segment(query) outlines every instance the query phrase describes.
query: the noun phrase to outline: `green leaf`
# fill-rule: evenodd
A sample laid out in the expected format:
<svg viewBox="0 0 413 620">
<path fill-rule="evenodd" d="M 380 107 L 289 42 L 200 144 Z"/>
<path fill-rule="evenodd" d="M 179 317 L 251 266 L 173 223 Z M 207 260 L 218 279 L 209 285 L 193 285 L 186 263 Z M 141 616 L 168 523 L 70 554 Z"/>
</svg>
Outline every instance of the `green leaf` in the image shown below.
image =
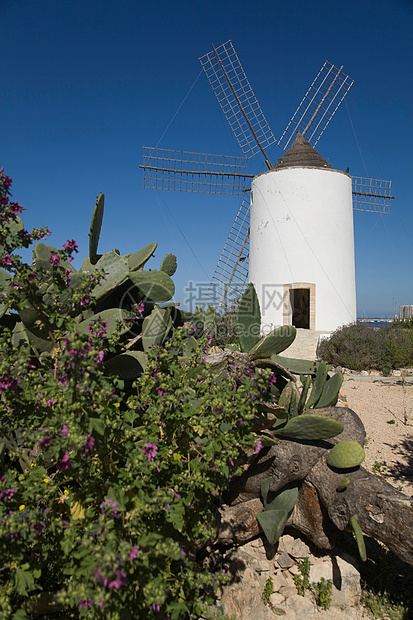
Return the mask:
<svg viewBox="0 0 413 620">
<path fill-rule="evenodd" d="M 17 591 L 20 595 L 27 596 L 28 592 L 35 589 L 34 581 L 32 573 L 21 568 L 17 567 L 15 572 L 14 581 L 15 581 L 14 586 Z"/>
<path fill-rule="evenodd" d="M 257 514 L 257 519 L 269 543 L 274 545 L 283 533 L 288 516 L 288 512 L 285 510 L 269 510 Z"/>
<path fill-rule="evenodd" d="M 245 352 L 249 351 L 259 341 L 261 325 L 261 315 L 258 298 L 253 284 L 249 283 L 239 303 L 237 313 L 237 317 L 239 336 L 241 351 Z"/>
<path fill-rule="evenodd" d="M 104 421 L 100 418 L 96 417 L 90 417 L 89 420 L 88 432 L 91 433 L 89 432 L 95 431 L 102 436 L 104 435 L 105 429 L 105 425 Z"/>
</svg>

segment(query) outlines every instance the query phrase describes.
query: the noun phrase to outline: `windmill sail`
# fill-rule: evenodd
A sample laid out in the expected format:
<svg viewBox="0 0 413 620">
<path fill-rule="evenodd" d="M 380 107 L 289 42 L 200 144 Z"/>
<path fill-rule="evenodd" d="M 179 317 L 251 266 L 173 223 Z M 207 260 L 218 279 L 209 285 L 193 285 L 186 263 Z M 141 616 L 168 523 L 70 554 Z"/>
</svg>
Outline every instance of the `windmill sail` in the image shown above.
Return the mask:
<svg viewBox="0 0 413 620">
<path fill-rule="evenodd" d="M 246 188 L 246 178 L 254 176 L 246 174 L 247 158 L 240 156 L 227 156 L 166 149 L 154 147 L 143 147 L 143 163 L 140 167 L 144 169 L 144 188 L 150 188 L 183 191 L 238 195 L 242 195 Z"/>
<path fill-rule="evenodd" d="M 244 290 L 248 276 L 249 236 L 249 225 L 250 203 L 249 199 L 245 197 L 240 207 L 222 252 L 207 292 L 208 296 L 219 302 L 220 306 L 226 305 L 230 307 L 240 299 Z"/>
<path fill-rule="evenodd" d="M 352 183 L 353 205 L 354 210 L 359 211 L 371 212 L 384 214 L 388 214 L 390 210 L 390 200 L 395 198 L 391 194 L 391 181 L 359 177 L 352 177 Z"/>
<path fill-rule="evenodd" d="M 284 150 L 288 148 L 298 132 L 305 136 L 308 142 L 315 147 L 328 124 L 353 84 L 353 80 L 343 73 L 343 66 L 339 69 L 330 63 L 326 61 L 305 95 L 277 144 Z"/>
<path fill-rule="evenodd" d="M 264 116 L 230 40 L 226 43 L 221 45 L 199 59 L 212 88 L 244 155 L 248 158 L 256 154 L 261 150 L 267 160 L 264 149 L 275 143 L 276 140 Z"/>
</svg>

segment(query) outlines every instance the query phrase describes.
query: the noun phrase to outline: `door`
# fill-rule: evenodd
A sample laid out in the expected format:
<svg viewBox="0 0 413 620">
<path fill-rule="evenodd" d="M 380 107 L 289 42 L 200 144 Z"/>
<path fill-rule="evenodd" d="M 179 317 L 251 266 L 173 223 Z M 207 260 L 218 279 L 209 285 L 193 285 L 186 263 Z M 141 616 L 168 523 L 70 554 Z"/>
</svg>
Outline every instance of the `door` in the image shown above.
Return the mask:
<svg viewBox="0 0 413 620">
<path fill-rule="evenodd" d="M 310 288 L 298 288 L 296 289 L 290 289 L 290 299 L 292 319 L 292 325 L 298 328 L 310 329 Z"/>
</svg>

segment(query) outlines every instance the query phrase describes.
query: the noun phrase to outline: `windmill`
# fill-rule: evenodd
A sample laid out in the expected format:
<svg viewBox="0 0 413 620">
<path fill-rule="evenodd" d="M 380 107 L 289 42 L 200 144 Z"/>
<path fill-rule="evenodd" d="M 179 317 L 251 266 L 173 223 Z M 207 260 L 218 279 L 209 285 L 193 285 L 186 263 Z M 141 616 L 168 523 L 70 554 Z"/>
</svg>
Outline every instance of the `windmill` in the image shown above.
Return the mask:
<svg viewBox="0 0 413 620">
<path fill-rule="evenodd" d="M 207 293 L 221 305 L 230 305 L 238 300 L 244 289 L 250 269 L 250 280 L 255 281 L 251 276 L 251 269 L 257 273 L 257 260 L 253 269 L 250 253 L 250 220 L 252 200 L 246 194 L 265 173 L 258 175 L 247 174 L 247 159 L 261 153 L 268 171 L 282 170 L 283 165 L 295 167 L 302 165 L 300 160 L 291 159 L 291 153 L 304 148 L 304 166 L 314 169 L 318 166 L 331 168 L 327 162 L 313 161 L 314 155 L 320 157 L 314 148 L 354 82 L 343 71 L 343 67 L 337 68 L 326 60 L 279 139 L 275 138 L 254 94 L 231 41 L 214 48 L 199 59 L 213 91 L 242 151 L 244 156 L 222 156 L 152 147 L 143 147 L 144 187 L 173 190 L 242 195 L 243 199 L 220 257 Z M 388 214 L 391 200 L 391 182 L 383 180 L 349 176 L 347 170 L 345 174 L 350 183 L 353 210 Z M 267 154 L 268 148 L 275 144 L 287 153 L 273 166 Z M 355 286 L 354 282 L 354 302 L 348 302 L 355 307 Z M 296 300 L 300 297 L 297 291 Z"/>
</svg>

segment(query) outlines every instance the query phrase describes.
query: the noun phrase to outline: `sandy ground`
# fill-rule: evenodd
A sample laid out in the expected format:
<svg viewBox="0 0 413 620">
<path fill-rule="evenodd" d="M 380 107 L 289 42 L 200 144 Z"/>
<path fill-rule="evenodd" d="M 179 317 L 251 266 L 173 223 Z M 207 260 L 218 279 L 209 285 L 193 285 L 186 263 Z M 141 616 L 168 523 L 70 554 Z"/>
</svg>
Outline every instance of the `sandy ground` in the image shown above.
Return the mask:
<svg viewBox="0 0 413 620">
<path fill-rule="evenodd" d="M 388 482 L 408 495 L 413 495 L 413 384 L 392 384 L 376 382 L 367 383 L 350 380 L 344 382 L 341 393 L 347 401 L 349 407 L 358 414 L 365 426 L 367 437 L 365 448 L 366 456 L 363 466 L 369 470 L 385 477 Z"/>
</svg>

